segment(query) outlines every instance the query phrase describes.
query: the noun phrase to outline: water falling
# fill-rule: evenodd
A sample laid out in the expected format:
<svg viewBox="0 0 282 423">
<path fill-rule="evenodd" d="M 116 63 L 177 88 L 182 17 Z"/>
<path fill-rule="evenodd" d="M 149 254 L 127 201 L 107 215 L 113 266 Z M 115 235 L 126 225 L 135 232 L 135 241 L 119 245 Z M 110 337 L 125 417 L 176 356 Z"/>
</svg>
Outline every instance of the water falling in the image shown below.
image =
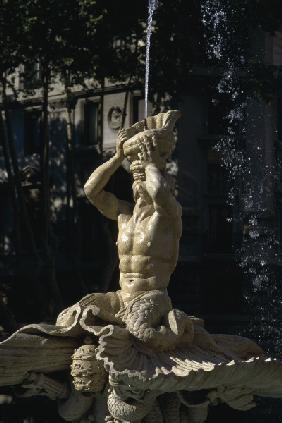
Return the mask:
<svg viewBox="0 0 282 423">
<path fill-rule="evenodd" d="M 149 0 L 148 11 L 147 31 L 146 36 L 146 58 L 145 85 L 145 118 L 147 117 L 148 113 L 148 99 L 149 87 L 150 65 L 150 52 L 151 38 L 152 32 L 153 16 L 155 11 L 158 6 L 158 0 Z"/>
<path fill-rule="evenodd" d="M 259 101 L 253 91 L 246 92 L 247 83 L 242 80 L 242 71 L 246 75 L 248 70 L 243 45 L 238 34 L 243 33 L 242 28 L 238 28 L 240 24 L 240 9 L 233 4 L 222 0 L 202 0 L 202 20 L 206 28 L 208 40 L 208 55 L 213 65 L 217 66 L 219 76 L 214 102 L 224 102 L 227 98 L 231 108 L 225 117 L 226 129 L 224 136 L 220 138 L 215 148 L 221 155 L 223 165 L 228 172 L 230 186 L 229 197 L 229 203 L 233 206 L 237 204 L 236 219 L 241 222 L 243 229 L 243 237 L 241 245 L 237 252 L 240 267 L 248 277 L 249 282 L 245 297 L 249 304 L 253 314 L 248 333 L 256 338 L 268 349 L 278 354 L 282 354 L 279 345 L 281 337 L 281 307 L 282 295 L 279 281 L 273 270 L 273 266 L 277 261 L 278 242 L 276 232 L 270 221 L 264 218 L 267 208 L 265 201 L 267 194 L 266 186 L 264 181 L 265 177 L 274 178 L 274 170 L 264 163 L 263 154 L 264 145 L 258 134 L 257 128 L 263 119 L 263 107 L 261 113 L 254 115 L 252 110 Z"/>
</svg>

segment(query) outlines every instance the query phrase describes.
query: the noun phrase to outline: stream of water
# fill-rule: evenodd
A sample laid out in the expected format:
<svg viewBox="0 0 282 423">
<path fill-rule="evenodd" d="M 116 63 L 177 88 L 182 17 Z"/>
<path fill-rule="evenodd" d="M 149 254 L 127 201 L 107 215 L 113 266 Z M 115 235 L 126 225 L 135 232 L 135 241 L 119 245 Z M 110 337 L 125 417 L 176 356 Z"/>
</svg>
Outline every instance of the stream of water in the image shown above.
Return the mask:
<svg viewBox="0 0 282 423">
<path fill-rule="evenodd" d="M 158 0 L 149 0 L 148 11 L 147 31 L 146 34 L 146 52 L 145 73 L 145 111 L 144 109 L 145 119 L 148 115 L 148 100 L 149 88 L 150 66 L 150 51 L 151 41 L 152 29 L 154 12 L 158 6 Z"/>
</svg>

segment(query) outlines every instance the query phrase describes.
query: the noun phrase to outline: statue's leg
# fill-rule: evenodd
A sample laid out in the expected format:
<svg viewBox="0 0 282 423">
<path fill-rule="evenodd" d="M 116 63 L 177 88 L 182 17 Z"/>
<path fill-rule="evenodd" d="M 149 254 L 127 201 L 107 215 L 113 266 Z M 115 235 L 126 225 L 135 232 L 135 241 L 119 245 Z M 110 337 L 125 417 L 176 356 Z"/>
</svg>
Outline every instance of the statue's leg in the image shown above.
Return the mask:
<svg viewBox="0 0 282 423">
<path fill-rule="evenodd" d="M 126 325 L 127 330 L 138 339 L 149 346 L 154 348 L 159 351 L 172 349 L 182 340 L 182 333 L 177 333 L 177 326 L 176 321 L 178 317 L 179 313 L 174 312 L 171 308 L 170 300 L 165 292 L 156 290 L 147 293 L 144 295 L 132 300 L 127 306 L 121 318 Z M 189 340 L 191 337 L 189 332 L 189 334 Z M 186 328 L 183 325 L 183 330 Z"/>
</svg>

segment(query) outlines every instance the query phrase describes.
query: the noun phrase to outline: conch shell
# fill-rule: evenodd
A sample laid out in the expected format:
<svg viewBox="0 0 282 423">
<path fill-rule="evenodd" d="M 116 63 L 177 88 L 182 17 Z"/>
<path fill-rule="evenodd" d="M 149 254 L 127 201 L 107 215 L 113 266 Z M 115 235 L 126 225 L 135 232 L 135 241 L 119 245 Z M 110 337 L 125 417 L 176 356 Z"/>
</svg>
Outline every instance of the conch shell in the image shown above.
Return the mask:
<svg viewBox="0 0 282 423">
<path fill-rule="evenodd" d="M 169 156 L 173 149 L 175 144 L 173 132 L 174 127 L 181 114 L 179 110 L 172 110 L 154 116 L 150 116 L 143 120 L 126 129 L 127 140 L 124 144 L 123 147 L 125 155 L 131 163 L 138 159 L 139 148 L 140 144 L 145 137 L 153 138 L 154 137 L 158 147 L 159 152 Z"/>
</svg>

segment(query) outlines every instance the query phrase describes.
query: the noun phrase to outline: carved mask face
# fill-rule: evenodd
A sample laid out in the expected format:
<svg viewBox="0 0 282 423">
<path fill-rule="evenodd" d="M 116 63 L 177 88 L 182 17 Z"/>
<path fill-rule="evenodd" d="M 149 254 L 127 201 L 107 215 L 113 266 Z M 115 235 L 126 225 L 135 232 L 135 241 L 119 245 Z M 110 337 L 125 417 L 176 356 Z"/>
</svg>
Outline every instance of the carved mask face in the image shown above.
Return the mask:
<svg viewBox="0 0 282 423">
<path fill-rule="evenodd" d="M 75 351 L 72 357 L 71 374 L 73 378 L 73 382 L 76 390 L 82 392 L 101 392 L 105 385 L 107 376 L 104 368 L 101 362 L 97 360 L 96 355 L 96 347 L 93 345 L 83 345 Z"/>
</svg>

